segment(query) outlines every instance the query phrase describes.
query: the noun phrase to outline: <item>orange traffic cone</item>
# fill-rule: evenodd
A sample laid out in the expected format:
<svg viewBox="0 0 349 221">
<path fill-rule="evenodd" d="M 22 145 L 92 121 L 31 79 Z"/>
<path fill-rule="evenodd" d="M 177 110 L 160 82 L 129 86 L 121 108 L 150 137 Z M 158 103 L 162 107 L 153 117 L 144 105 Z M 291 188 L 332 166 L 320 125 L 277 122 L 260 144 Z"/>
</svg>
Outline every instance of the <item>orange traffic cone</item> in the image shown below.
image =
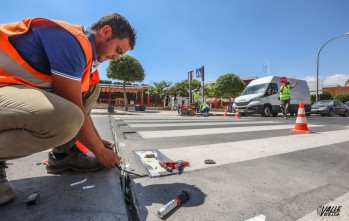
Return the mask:
<svg viewBox="0 0 349 221">
<path fill-rule="evenodd" d="M 223 116 L 225 117 L 229 116 L 227 114 L 227 108 L 225 108 L 224 115 Z"/>
<path fill-rule="evenodd" d="M 304 103 L 302 102 L 300 102 L 298 112 L 296 121 L 295 128 L 289 131 L 296 133 L 300 133 L 307 134 L 312 133 L 312 132 L 308 130 L 308 128 L 306 120 L 306 116 L 304 107 Z"/>
<path fill-rule="evenodd" d="M 237 107 L 235 115 L 235 118 L 241 118 L 239 111 L 239 108 Z"/>
</svg>

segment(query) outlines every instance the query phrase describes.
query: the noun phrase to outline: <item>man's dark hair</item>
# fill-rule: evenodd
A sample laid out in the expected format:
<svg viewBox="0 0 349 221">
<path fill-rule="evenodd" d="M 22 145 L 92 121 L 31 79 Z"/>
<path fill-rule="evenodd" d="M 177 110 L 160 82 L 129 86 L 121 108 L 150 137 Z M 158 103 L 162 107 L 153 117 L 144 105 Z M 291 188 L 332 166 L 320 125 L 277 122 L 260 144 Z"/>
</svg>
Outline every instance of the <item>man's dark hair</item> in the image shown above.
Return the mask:
<svg viewBox="0 0 349 221">
<path fill-rule="evenodd" d="M 112 37 L 115 38 L 123 39 L 125 38 L 129 38 L 130 44 L 130 49 L 133 50 L 136 42 L 136 32 L 132 27 L 126 18 L 116 13 L 112 13 L 114 14 L 109 14 L 104 16 L 96 22 L 95 23 L 91 25 L 91 29 L 95 31 L 100 29 L 104 27 L 105 25 L 109 25 L 112 29 Z"/>
</svg>

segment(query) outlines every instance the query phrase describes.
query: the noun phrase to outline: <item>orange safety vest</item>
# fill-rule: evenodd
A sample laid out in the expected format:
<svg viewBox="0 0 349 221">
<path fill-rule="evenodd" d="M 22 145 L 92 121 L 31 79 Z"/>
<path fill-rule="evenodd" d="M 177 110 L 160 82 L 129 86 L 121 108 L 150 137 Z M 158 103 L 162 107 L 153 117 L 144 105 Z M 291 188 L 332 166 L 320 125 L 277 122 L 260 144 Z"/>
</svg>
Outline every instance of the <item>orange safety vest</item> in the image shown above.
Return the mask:
<svg viewBox="0 0 349 221">
<path fill-rule="evenodd" d="M 15 85 L 26 85 L 48 90 L 52 90 L 52 76 L 38 72 L 27 63 L 19 54 L 9 41 L 9 36 L 24 34 L 29 30 L 33 20 L 38 20 L 41 22 L 53 22 L 70 32 L 78 41 L 84 51 L 86 60 L 86 65 L 81 79 L 82 93 L 88 90 L 90 85 L 97 84 L 96 79 L 98 79 L 98 71 L 93 72 L 94 80 L 90 80 L 90 72 L 92 61 L 92 45 L 83 31 L 83 27 L 74 25 L 58 20 L 50 20 L 42 18 L 29 18 L 16 23 L 4 24 L 0 25 L 0 86 Z"/>
</svg>

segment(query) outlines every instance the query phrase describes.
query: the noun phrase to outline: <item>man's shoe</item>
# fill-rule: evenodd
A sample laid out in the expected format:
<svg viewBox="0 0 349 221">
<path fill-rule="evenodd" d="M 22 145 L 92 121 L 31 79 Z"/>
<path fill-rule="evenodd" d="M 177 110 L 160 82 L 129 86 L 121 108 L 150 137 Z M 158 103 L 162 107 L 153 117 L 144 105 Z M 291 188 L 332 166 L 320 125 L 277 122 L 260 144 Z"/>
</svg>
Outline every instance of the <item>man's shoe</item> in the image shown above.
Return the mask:
<svg viewBox="0 0 349 221">
<path fill-rule="evenodd" d="M 86 172 L 95 171 L 103 168 L 103 166 L 97 161 L 96 157 L 87 155 L 82 152 L 74 145 L 68 153 L 61 155 L 63 154 L 59 154 L 59 156 L 53 152 L 49 152 L 49 156 L 48 161 L 46 167 L 47 172 L 50 173 L 59 173 L 64 171 L 65 170 L 73 170 L 82 172 Z"/>
<path fill-rule="evenodd" d="M 6 170 L 7 166 L 6 165 L 6 161 L 0 161 L 0 205 L 6 203 L 15 198 L 15 195 L 13 191 L 6 178 Z"/>
</svg>

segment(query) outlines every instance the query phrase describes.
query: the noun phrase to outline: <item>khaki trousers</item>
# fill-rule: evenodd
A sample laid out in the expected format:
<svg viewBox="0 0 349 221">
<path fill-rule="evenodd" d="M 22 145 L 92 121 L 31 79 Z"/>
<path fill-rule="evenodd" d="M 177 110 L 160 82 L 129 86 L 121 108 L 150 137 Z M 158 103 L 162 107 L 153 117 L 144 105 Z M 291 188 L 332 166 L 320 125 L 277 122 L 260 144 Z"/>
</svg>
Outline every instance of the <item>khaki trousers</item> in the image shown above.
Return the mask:
<svg viewBox="0 0 349 221">
<path fill-rule="evenodd" d="M 67 152 L 76 141 L 75 137 L 83 124 L 84 118 L 82 111 L 76 105 L 65 99 L 49 92 L 31 87 L 18 85 L 0 87 L 0 160 L 8 160 L 23 157 L 38 152 L 52 148 L 56 152 Z M 84 106 L 87 113 L 90 113 L 95 102 L 98 98 L 100 89 L 98 85 L 90 87 L 89 91 L 82 94 Z"/>
</svg>

